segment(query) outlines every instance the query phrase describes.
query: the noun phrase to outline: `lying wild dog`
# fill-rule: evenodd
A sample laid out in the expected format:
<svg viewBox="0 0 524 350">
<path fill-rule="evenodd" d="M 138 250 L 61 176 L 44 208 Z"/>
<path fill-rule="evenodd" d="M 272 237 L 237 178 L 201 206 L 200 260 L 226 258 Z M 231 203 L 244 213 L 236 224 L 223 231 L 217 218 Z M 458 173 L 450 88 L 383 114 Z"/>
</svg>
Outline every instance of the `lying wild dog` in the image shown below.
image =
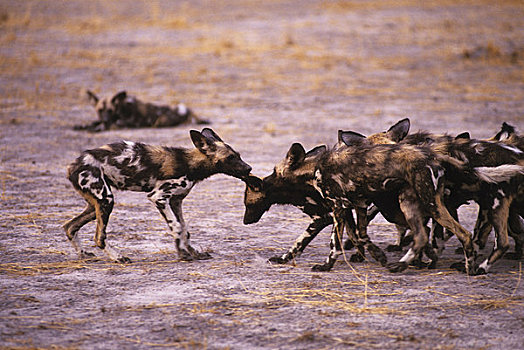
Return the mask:
<svg viewBox="0 0 524 350">
<path fill-rule="evenodd" d="M 174 237 L 178 257 L 185 260 L 210 258 L 209 254 L 196 251 L 189 243 L 190 234 L 182 215 L 182 202 L 195 184 L 214 174 L 221 173 L 243 179 L 250 173 L 251 167 L 243 161 L 238 153 L 222 141 L 213 130 L 206 128 L 201 132 L 190 130 L 191 139 L 196 148 L 192 149 L 156 146 L 126 141 L 106 145 L 96 149 L 84 151 L 68 168 L 68 178 L 77 192 L 87 201 L 87 207 L 83 212 L 66 223 L 63 227 L 74 248 L 81 258 L 94 255 L 83 250 L 79 243 L 77 233 L 79 229 L 87 223 L 96 219 L 97 225 L 94 239 L 97 246 L 101 249 L 112 259 L 118 262 L 131 262 L 128 258 L 123 256 L 106 242 L 106 227 L 114 204 L 113 189 L 146 192 L 149 200 L 155 204 L 168 225 L 168 233 Z M 175 220 L 180 227 L 177 231 L 174 226 Z"/>
<path fill-rule="evenodd" d="M 129 96 L 126 91 L 119 92 L 111 98 L 100 98 L 90 91 L 87 91 L 88 97 L 95 108 L 97 113 L 98 119 L 90 124 L 82 126 L 75 126 L 74 129 L 79 130 L 87 130 L 93 132 L 103 131 L 113 129 L 153 127 L 155 128 L 176 126 L 182 124 L 194 122 L 197 124 L 209 124 L 209 122 L 199 117 L 190 109 L 183 104 L 179 104 L 174 108 L 164 105 L 155 105 L 151 103 L 142 102 L 133 96 Z"/>
<path fill-rule="evenodd" d="M 437 256 L 429 246 L 428 230 L 425 224 L 429 216 L 447 229 L 454 232 L 463 245 L 466 256 L 465 270 L 472 275 L 476 272 L 475 263 L 475 251 L 473 247 L 471 234 L 452 217 L 444 205 L 444 190 L 447 185 L 446 180 L 450 173 L 460 177 L 460 183 L 466 185 L 474 185 L 482 178 L 485 182 L 498 181 L 499 174 L 491 172 L 490 169 L 465 169 L 463 163 L 452 157 L 434 151 L 430 148 L 405 144 L 371 144 L 363 135 L 348 132 L 342 136 L 347 147 L 337 147 L 321 156 L 315 175 L 316 186 L 331 203 L 336 221 L 343 222 L 344 218 L 337 217 L 338 208 L 348 205 L 354 206 L 357 211 L 367 209 L 368 205 L 393 187 L 398 191 L 400 208 L 410 229 L 413 233 L 413 245 L 405 256 L 398 262 L 388 265 L 391 272 L 403 271 L 413 259 L 425 249 L 426 254 L 433 260 L 432 265 L 436 262 Z M 325 264 L 316 266 L 317 270 L 330 270 L 340 253 L 340 239 L 335 231 L 332 236 L 332 250 Z"/>
<path fill-rule="evenodd" d="M 310 182 L 313 177 L 313 170 L 319 156 L 327 150 L 326 146 L 319 146 L 304 154 L 304 159 L 300 161 L 289 152 L 284 160 L 277 166 L 272 174 L 262 179 L 252 175 L 247 179 L 244 200 L 245 207 L 244 224 L 251 224 L 259 221 L 262 216 L 273 204 L 287 204 L 296 206 L 309 216 L 312 220 L 305 232 L 298 237 L 293 245 L 287 252 L 280 256 L 270 257 L 269 262 L 284 264 L 298 257 L 312 240 L 326 227 L 333 223 L 330 205 L 320 195 Z M 386 136 L 389 140 L 388 143 L 397 142 L 403 138 L 409 129 L 394 126 L 384 133 L 373 134 L 368 137 L 373 142 L 385 142 Z M 350 257 L 350 261 L 355 262 L 363 261 L 364 253 L 362 245 L 348 239 L 343 247 L 348 250 L 357 245 L 358 252 Z M 346 228 L 350 235 L 355 231 L 355 225 L 350 208 L 347 208 L 347 218 Z M 370 220 L 379 212 L 378 208 L 369 213 L 370 217 L 366 221 Z M 400 221 L 384 212 L 383 216 L 387 216 L 393 221 Z M 362 241 L 367 241 L 364 233 Z M 383 263 L 386 261 L 381 258 Z"/>
</svg>

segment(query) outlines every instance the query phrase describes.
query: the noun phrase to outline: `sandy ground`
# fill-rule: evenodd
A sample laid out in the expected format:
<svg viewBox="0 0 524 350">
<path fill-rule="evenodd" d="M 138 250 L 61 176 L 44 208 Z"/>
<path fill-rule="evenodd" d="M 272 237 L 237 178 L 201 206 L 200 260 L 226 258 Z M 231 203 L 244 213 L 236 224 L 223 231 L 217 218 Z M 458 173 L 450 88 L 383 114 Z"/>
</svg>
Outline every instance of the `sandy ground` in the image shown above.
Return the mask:
<svg viewBox="0 0 524 350">
<path fill-rule="evenodd" d="M 384 130 L 401 118 L 411 117 L 412 129 L 454 134 L 468 130 L 475 138 L 491 137 L 505 120 L 524 131 L 524 3 L 517 1 L 469 1 L 279 1 L 46 1 L 0 1 L 0 349 L 333 349 L 352 348 L 411 349 L 524 349 L 524 287 L 521 262 L 502 259 L 487 276 L 470 277 L 449 269 L 449 264 L 462 258 L 454 252 L 459 242 L 452 238 L 436 270 L 412 269 L 393 275 L 373 261 L 356 264 L 340 261 L 330 273 L 312 273 L 311 266 L 324 260 L 328 252 L 329 229 L 325 230 L 293 265 L 271 266 L 266 259 L 287 249 L 308 224 L 308 218 L 294 207 L 274 207 L 255 225 L 243 226 L 243 183 L 219 174 L 199 184 L 183 203 L 195 246 L 211 253 L 214 259 L 189 263 L 178 261 L 164 222 L 142 193 L 119 192 L 108 230 L 108 240 L 133 260 L 131 265 L 114 264 L 99 252 L 98 259 L 79 261 L 60 226 L 84 207 L 65 178 L 65 168 L 82 150 L 123 139 L 166 145 L 192 147 L 188 132 L 193 126 L 163 129 L 122 130 L 91 134 L 72 130 L 73 125 L 94 121 L 95 114 L 84 95 L 87 88 L 105 96 L 123 89 L 147 101 L 172 104 L 182 101 L 213 122 L 212 127 L 252 165 L 255 175 L 268 175 L 293 142 L 302 142 L 306 148 L 335 142 L 338 128 L 367 134 Z M 395 241 L 395 227 L 379 218 L 370 225 L 370 236 L 382 248 Z M 461 222 L 472 230 L 477 208 L 474 203 L 460 209 Z M 93 248 L 94 225 L 88 224 L 81 232 L 83 243 Z M 387 253 L 390 261 L 398 259 L 401 253 Z"/>
</svg>

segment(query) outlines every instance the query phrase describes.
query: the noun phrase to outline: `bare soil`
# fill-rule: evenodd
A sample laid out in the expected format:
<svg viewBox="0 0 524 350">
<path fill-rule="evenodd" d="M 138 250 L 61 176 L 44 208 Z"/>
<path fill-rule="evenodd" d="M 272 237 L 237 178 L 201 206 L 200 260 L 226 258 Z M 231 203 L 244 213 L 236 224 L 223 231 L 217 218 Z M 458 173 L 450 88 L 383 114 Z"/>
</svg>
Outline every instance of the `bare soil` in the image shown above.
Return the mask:
<svg viewBox="0 0 524 350">
<path fill-rule="evenodd" d="M 273 266 L 266 259 L 287 249 L 308 224 L 308 218 L 294 207 L 273 207 L 258 224 L 243 226 L 243 183 L 219 174 L 199 184 L 183 203 L 195 246 L 210 252 L 214 259 L 189 263 L 178 261 L 164 222 L 142 193 L 118 192 L 107 239 L 133 260 L 128 266 L 114 263 L 98 251 L 96 259 L 79 261 L 60 226 L 85 206 L 65 178 L 65 167 L 83 150 L 123 139 L 166 145 L 192 147 L 188 131 L 195 126 L 160 129 L 119 130 L 93 134 L 71 130 L 74 125 L 91 122 L 96 114 L 85 98 L 86 88 L 107 96 L 123 89 L 145 101 L 173 104 L 181 100 L 212 122 L 212 127 L 252 165 L 255 175 L 267 175 L 295 141 L 308 147 L 335 143 L 338 128 L 367 134 L 384 130 L 401 118 L 411 117 L 412 129 L 454 134 L 467 130 L 476 138 L 492 137 L 504 120 L 524 131 L 524 4 L 520 1 L 283 1 L 111 1 L 0 1 L 0 349 L 332 349 L 353 348 L 408 349 L 524 349 L 524 287 L 521 261 L 502 259 L 487 276 L 470 277 L 449 269 L 449 264 L 462 258 L 454 252 L 460 243 L 452 238 L 436 270 L 412 269 L 393 275 L 373 260 L 351 265 L 342 259 L 330 273 L 314 273 L 311 266 L 324 260 L 328 253 L 329 229 L 325 230 L 293 265 Z M 395 241 L 395 227 L 379 218 L 370 224 L 370 236 L 382 248 Z M 478 208 L 471 204 L 460 209 L 460 220 L 472 230 Z M 81 232 L 83 243 L 93 248 L 94 224 L 88 224 Z M 398 260 L 401 253 L 387 253 L 390 261 Z"/>
</svg>

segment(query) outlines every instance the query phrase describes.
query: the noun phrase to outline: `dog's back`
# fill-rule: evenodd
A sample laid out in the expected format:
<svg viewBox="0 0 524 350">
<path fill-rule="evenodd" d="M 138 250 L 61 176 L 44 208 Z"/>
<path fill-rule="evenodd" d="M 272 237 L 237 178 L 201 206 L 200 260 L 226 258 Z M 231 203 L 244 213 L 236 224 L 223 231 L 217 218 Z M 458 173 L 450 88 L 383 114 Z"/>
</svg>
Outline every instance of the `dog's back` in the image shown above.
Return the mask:
<svg viewBox="0 0 524 350">
<path fill-rule="evenodd" d="M 109 144 L 98 148 L 84 151 L 68 168 L 68 177 L 72 183 L 81 189 L 89 184 L 91 179 L 98 179 L 102 177 L 108 185 L 120 190 L 126 190 L 147 192 L 151 191 L 157 179 L 176 178 L 186 175 L 187 165 L 185 159 L 186 150 L 182 148 L 164 147 L 148 145 L 139 142 L 123 141 L 116 143 Z M 98 186 L 96 181 L 91 186 Z"/>
</svg>

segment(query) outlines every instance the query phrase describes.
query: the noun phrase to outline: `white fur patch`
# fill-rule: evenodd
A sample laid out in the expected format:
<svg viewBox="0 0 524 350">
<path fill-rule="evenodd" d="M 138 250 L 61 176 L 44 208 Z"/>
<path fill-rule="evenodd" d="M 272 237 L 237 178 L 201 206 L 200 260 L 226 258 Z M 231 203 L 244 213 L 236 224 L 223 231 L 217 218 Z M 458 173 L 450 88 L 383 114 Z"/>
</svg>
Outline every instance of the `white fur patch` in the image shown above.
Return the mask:
<svg viewBox="0 0 524 350">
<path fill-rule="evenodd" d="M 87 154 L 84 154 L 82 161 L 83 164 L 92 166 L 97 168 L 100 166 L 100 162 L 90 154 L 86 153 Z"/>
<path fill-rule="evenodd" d="M 429 168 L 431 175 L 432 181 L 434 185 L 435 190 L 437 190 L 438 186 L 438 182 L 441 176 L 442 177 L 444 173 L 445 172 L 441 169 L 438 169 L 436 177 L 435 175 L 432 168 L 428 165 L 427 167 Z"/>
<path fill-rule="evenodd" d="M 184 104 L 181 103 L 177 105 L 177 110 L 178 114 L 182 115 L 186 115 L 188 113 L 188 109 L 187 108 Z"/>
<path fill-rule="evenodd" d="M 313 187 L 319 192 L 323 199 L 324 198 L 325 198 L 322 190 L 319 184 L 323 183 L 322 182 L 322 175 L 320 171 L 321 170 L 316 170 L 315 173 L 315 178 L 312 183 Z"/>
<path fill-rule="evenodd" d="M 181 178 L 165 180 L 161 181 L 157 181 L 153 190 L 151 193 L 155 193 L 151 197 L 151 201 L 156 201 L 166 194 L 173 196 L 187 195 L 193 187 L 195 183 L 191 181 L 185 176 L 181 177 Z M 171 185 L 171 188 L 167 189 L 161 189 L 161 186 Z"/>
<path fill-rule="evenodd" d="M 413 261 L 416 256 L 416 254 L 414 253 L 412 248 L 411 247 L 408 251 L 399 261 L 400 262 L 411 263 L 409 262 Z"/>
<path fill-rule="evenodd" d="M 144 169 L 140 166 L 140 159 L 137 155 L 133 149 L 135 145 L 135 143 L 130 141 L 124 141 L 127 147 L 126 147 L 120 155 L 114 157 L 114 160 L 119 163 L 123 163 L 127 160 L 129 160 L 128 166 L 136 166 L 137 168 L 136 173 Z"/>
<path fill-rule="evenodd" d="M 92 193 L 96 198 L 101 200 L 104 199 L 103 193 L 104 187 L 109 192 L 107 193 L 111 193 L 108 186 L 107 185 L 103 179 L 104 178 L 99 178 L 92 176 L 91 172 L 87 170 L 82 172 L 79 175 L 79 186 L 81 189 Z M 90 187 L 94 183 L 101 182 L 99 181 L 103 181 L 103 187 L 99 189 L 95 190 Z M 83 180 L 87 180 L 86 184 L 82 184 Z"/>
<path fill-rule="evenodd" d="M 310 204 L 315 205 L 317 205 L 317 202 L 315 201 L 310 197 L 306 197 L 306 201 Z"/>
<path fill-rule="evenodd" d="M 487 259 L 481 264 L 480 264 L 478 268 L 482 268 L 485 272 L 488 272 L 491 266 L 488 262 L 488 259 Z"/>
<path fill-rule="evenodd" d="M 524 152 L 518 148 L 514 146 L 501 143 L 499 143 L 499 145 L 506 149 L 518 154 L 522 154 Z"/>
<path fill-rule="evenodd" d="M 475 170 L 478 176 L 482 181 L 490 183 L 497 183 L 509 181 L 513 177 L 519 174 L 524 174 L 524 167 L 519 165 L 511 164 L 505 164 L 500 166 L 494 167 L 476 167 Z"/>
<path fill-rule="evenodd" d="M 482 144 L 474 142 L 475 143 L 472 143 L 473 148 L 475 149 L 475 153 L 480 154 L 484 151 L 484 146 Z"/>
</svg>

